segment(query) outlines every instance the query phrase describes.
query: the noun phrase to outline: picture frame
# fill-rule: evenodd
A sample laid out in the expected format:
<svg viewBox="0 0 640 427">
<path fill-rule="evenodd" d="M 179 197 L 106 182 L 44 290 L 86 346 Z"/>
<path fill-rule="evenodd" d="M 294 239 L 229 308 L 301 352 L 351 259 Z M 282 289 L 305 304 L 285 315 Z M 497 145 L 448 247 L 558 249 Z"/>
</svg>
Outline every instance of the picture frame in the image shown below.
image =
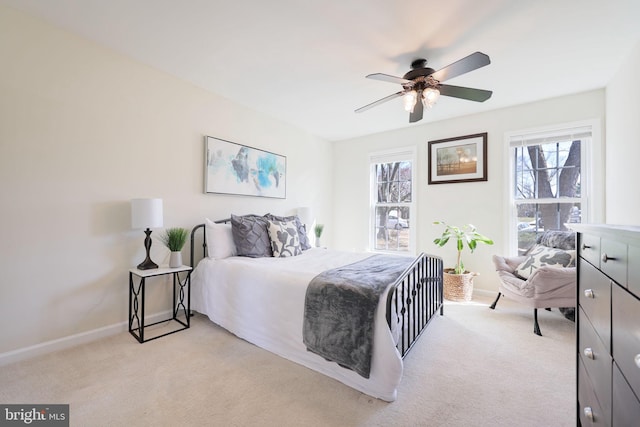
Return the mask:
<svg viewBox="0 0 640 427">
<path fill-rule="evenodd" d="M 428 142 L 428 184 L 460 183 L 465 182 L 487 181 L 487 132 L 431 141 Z"/>
<path fill-rule="evenodd" d="M 205 156 L 204 179 L 205 193 L 211 193 L 275 198 L 286 199 L 286 157 L 278 154 L 214 137 L 205 136 Z"/>
</svg>

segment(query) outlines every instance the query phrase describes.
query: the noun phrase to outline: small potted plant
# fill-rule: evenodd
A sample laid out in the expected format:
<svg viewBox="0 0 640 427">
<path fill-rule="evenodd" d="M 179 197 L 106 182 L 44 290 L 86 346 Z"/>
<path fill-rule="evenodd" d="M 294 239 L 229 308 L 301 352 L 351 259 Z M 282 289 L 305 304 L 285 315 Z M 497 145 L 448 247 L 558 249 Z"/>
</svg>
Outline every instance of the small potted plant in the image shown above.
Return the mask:
<svg viewBox="0 0 640 427">
<path fill-rule="evenodd" d="M 322 224 L 316 224 L 314 227 L 314 232 L 316 239 L 315 247 L 320 247 L 321 243 L 320 242 L 320 238 L 322 234 L 324 229 L 324 225 Z"/>
<path fill-rule="evenodd" d="M 181 252 L 189 236 L 189 230 L 182 228 L 169 228 L 160 237 L 162 242 L 171 252 L 169 264 L 169 267 L 174 268 L 182 266 L 182 261 Z"/>
<path fill-rule="evenodd" d="M 442 247 L 450 241 L 455 242 L 457 253 L 457 260 L 454 268 L 448 268 L 444 270 L 444 297 L 451 300 L 458 301 L 470 301 L 472 297 L 473 285 L 473 279 L 478 273 L 466 271 L 462 259 L 462 252 L 466 246 L 472 254 L 479 243 L 484 243 L 489 245 L 493 245 L 493 240 L 477 232 L 476 227 L 471 224 L 467 224 L 461 227 L 449 225 L 442 221 L 435 221 L 434 224 L 441 225 L 445 227 L 441 236 L 433 240 L 438 247 Z"/>
</svg>

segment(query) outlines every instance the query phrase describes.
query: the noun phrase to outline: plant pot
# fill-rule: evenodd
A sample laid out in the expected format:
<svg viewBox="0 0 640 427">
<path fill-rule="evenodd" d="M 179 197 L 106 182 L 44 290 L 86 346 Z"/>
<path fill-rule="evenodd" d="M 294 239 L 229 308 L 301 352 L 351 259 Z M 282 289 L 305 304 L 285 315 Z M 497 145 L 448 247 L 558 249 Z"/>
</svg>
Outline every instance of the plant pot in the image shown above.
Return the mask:
<svg viewBox="0 0 640 427">
<path fill-rule="evenodd" d="M 320 237 L 316 237 L 315 246 L 319 248 L 320 246 L 321 248 L 321 242 Z"/>
<path fill-rule="evenodd" d="M 170 268 L 174 268 L 181 267 L 182 265 L 182 258 L 181 253 L 182 252 L 178 251 L 173 252 L 173 250 L 170 255 L 169 266 Z"/>
<path fill-rule="evenodd" d="M 462 274 L 453 274 L 454 269 L 444 269 L 443 281 L 444 279 L 444 298 L 453 301 L 472 301 L 473 285 L 473 278 L 479 273 L 467 272 L 466 271 Z"/>
</svg>

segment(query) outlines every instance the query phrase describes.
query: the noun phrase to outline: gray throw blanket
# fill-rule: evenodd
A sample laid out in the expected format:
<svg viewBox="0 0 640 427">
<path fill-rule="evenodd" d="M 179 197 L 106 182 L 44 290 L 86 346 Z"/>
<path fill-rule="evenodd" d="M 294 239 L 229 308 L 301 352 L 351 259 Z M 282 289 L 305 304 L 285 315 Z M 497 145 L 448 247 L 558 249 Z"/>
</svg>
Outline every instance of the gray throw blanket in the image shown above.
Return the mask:
<svg viewBox="0 0 640 427">
<path fill-rule="evenodd" d="M 366 378 L 370 375 L 375 313 L 381 296 L 389 285 L 393 284 L 400 275 L 412 262 L 413 258 L 388 255 L 375 255 L 358 262 L 322 272 L 309 283 L 306 294 L 303 328 L 303 341 L 308 350 L 353 371 Z"/>
</svg>

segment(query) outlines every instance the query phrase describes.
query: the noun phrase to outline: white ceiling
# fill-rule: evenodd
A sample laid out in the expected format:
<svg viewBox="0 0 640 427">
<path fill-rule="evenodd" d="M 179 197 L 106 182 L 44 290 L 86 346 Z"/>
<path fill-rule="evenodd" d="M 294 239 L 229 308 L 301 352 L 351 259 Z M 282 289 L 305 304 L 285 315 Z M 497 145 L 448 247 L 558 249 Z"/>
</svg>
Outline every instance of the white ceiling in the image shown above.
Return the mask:
<svg viewBox="0 0 640 427">
<path fill-rule="evenodd" d="M 4 4 L 23 10 L 210 91 L 329 140 L 339 140 L 569 94 L 604 87 L 640 39 L 640 0 L 393 0 L 0 0 Z M 409 70 L 412 59 L 426 57 L 429 66 L 437 70 L 477 50 L 490 55 L 491 65 L 447 81 L 451 84 L 493 90 L 493 97 L 482 104 L 443 96 L 432 110 L 426 110 L 422 121 L 411 125 L 399 98 L 357 115 L 353 110 L 402 89 L 399 85 L 363 78 L 368 74 L 377 72 L 401 76 Z"/>
</svg>

